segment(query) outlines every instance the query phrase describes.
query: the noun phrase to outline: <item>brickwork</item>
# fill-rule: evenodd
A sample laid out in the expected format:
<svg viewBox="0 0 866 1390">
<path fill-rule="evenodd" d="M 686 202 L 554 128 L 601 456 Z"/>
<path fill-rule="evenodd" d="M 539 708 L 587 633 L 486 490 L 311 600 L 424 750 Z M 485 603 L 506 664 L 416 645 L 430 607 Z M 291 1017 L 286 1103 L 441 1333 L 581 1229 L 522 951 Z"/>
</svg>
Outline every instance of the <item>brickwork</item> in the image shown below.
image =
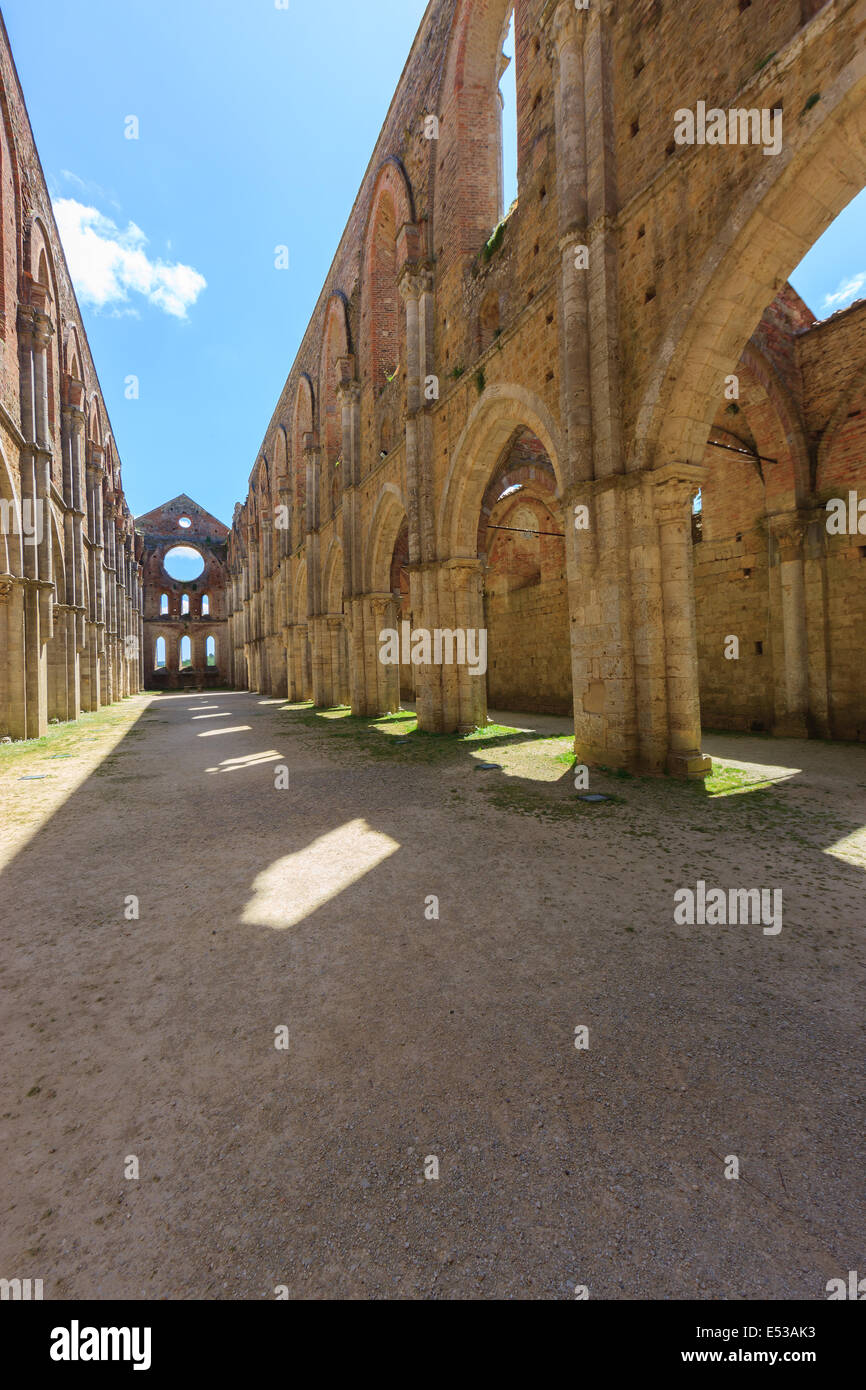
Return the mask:
<svg viewBox="0 0 866 1390">
<path fill-rule="evenodd" d="M 848 502 L 849 490 L 866 498 L 866 302 L 861 301 L 819 324 L 787 286 L 765 313 L 738 367 L 739 400 L 720 408 L 711 438 L 752 456 L 707 447 L 702 502 L 702 539 L 694 551 L 702 712 L 709 727 L 790 731 L 782 566 L 794 563 L 802 568 L 804 642 L 809 696 L 801 715 L 802 731 L 848 740 L 866 738 L 866 703 L 862 678 L 866 613 L 866 536 L 828 532 L 826 502 L 835 496 Z M 725 658 L 726 642 L 732 636 L 739 639 L 739 658 Z M 792 539 L 795 551 L 789 558 L 784 541 Z"/>
<path fill-rule="evenodd" d="M 143 648 L 145 688 L 202 688 L 226 684 L 229 659 L 227 620 L 227 550 L 228 528 L 184 494 L 136 520 L 136 531 L 142 541 L 144 643 Z M 187 547 L 197 552 L 203 564 L 202 572 L 196 579 L 174 580 L 164 567 L 165 556 L 175 547 Z M 181 662 L 181 643 L 185 637 L 189 640 L 189 664 Z M 161 638 L 165 645 L 159 654 L 164 665 L 157 662 L 157 643 Z M 214 643 L 211 657 L 207 651 L 210 639 Z"/>
<path fill-rule="evenodd" d="M 123 492 L 119 458 L 56 227 L 6 32 L 0 19 L 0 737 L 39 738 L 50 721 L 64 721 L 137 692 L 141 686 L 141 548 Z"/>
<path fill-rule="evenodd" d="M 745 6 L 594 3 L 581 12 L 568 0 L 518 0 L 515 9 L 519 197 L 511 210 L 502 208 L 499 93 L 509 0 L 431 0 L 317 305 L 276 407 L 230 537 L 232 677 L 237 683 L 322 704 L 348 699 L 357 713 L 387 712 L 413 687 L 423 729 L 468 728 L 484 719 L 488 700 L 570 700 L 581 759 L 702 776 L 708 765 L 700 750 L 700 688 L 715 721 L 795 732 L 828 729 L 831 710 L 854 698 L 829 690 L 843 637 L 811 635 L 834 566 L 814 557 L 802 521 L 817 504 L 815 376 L 830 370 L 839 396 L 856 380 L 857 366 L 828 368 L 812 341 L 852 329 L 821 327 L 784 281 L 807 249 L 866 180 L 866 2 L 775 0 Z M 532 569 L 532 554 L 487 547 L 484 512 L 491 484 L 519 436 L 531 435 L 548 461 L 561 562 L 556 576 L 506 591 L 495 574 L 498 560 Z M 489 626 L 491 672 L 486 680 L 442 665 L 393 674 L 377 661 L 378 633 L 408 611 L 416 628 Z M 783 112 L 783 158 L 750 144 L 677 144 L 674 114 L 699 102 Z M 284 436 L 294 509 L 290 537 L 262 563 L 273 507 L 273 458 Z M 718 631 L 743 628 L 741 684 L 714 665 Z M 689 507 L 703 482 L 706 491 L 697 619 Z M 761 478 L 747 461 L 706 449 L 710 436 L 780 460 Z M 833 467 L 858 472 L 848 415 L 838 425 Z M 391 584 L 395 545 L 408 536 L 408 597 Z M 743 376 L 739 413 L 725 413 L 725 378 L 737 369 Z M 340 479 L 333 475 L 336 394 L 340 419 Z M 333 371 L 335 321 L 347 345 Z M 720 457 L 728 457 L 730 487 L 717 482 Z M 540 486 L 526 503 L 535 509 L 551 502 Z M 533 673 L 543 669 L 553 685 L 542 693 Z"/>
</svg>

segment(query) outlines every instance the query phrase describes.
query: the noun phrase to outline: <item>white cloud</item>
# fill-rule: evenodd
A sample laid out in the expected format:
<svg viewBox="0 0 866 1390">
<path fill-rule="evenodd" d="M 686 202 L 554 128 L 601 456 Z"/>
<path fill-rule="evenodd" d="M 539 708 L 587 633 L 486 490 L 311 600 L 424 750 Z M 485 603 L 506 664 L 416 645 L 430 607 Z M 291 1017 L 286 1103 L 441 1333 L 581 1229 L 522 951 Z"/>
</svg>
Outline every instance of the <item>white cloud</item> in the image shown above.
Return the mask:
<svg viewBox="0 0 866 1390">
<path fill-rule="evenodd" d="M 190 266 L 150 259 L 145 250 L 148 238 L 133 221 L 123 230 L 93 207 L 68 198 L 54 200 L 54 211 L 76 292 L 83 303 L 102 308 L 128 303 L 131 293 L 143 295 L 152 304 L 173 317 L 183 320 L 206 286 L 205 278 Z"/>
<path fill-rule="evenodd" d="M 831 314 L 845 307 L 854 301 L 866 285 L 866 272 L 861 272 L 840 283 L 834 292 L 825 296 L 822 309 L 825 314 Z"/>
</svg>

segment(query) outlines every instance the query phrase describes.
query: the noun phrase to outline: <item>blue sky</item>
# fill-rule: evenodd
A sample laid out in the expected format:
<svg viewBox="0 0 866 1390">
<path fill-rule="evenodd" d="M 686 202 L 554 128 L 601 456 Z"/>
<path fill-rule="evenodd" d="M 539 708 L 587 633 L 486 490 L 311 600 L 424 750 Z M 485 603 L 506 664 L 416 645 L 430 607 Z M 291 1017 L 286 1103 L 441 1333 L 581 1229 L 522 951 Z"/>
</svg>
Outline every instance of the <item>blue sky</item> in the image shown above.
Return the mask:
<svg viewBox="0 0 866 1390">
<path fill-rule="evenodd" d="M 138 516 L 183 491 L 229 524 L 321 288 L 424 10 L 427 0 L 289 0 L 285 10 L 265 0 L 3 0 L 3 12 L 123 465 L 123 483 L 131 507 Z M 866 292 L 866 191 L 813 250 L 793 280 L 819 318 Z M 507 152 L 514 146 L 513 66 L 503 81 Z M 514 158 L 506 153 L 505 203 L 513 196 Z M 288 247 L 289 270 L 275 269 L 275 247 Z M 126 399 L 128 377 L 139 377 L 139 399 Z M 130 115 L 139 121 L 139 139 L 124 138 Z"/>
</svg>

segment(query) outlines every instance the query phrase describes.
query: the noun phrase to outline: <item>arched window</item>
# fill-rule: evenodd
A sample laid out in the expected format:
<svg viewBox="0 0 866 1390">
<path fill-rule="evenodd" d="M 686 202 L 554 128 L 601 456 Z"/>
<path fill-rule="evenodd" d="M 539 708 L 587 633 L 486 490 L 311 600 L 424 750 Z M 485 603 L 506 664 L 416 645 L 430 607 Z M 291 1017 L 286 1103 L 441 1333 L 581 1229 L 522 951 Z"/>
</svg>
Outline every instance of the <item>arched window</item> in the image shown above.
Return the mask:
<svg viewBox="0 0 866 1390">
<path fill-rule="evenodd" d="M 208 667 L 216 667 L 216 642 L 214 636 L 208 636 L 206 642 L 206 663 Z"/>
<path fill-rule="evenodd" d="M 202 596 L 201 605 L 201 612 L 202 616 L 206 616 L 210 615 L 210 603 L 209 596 L 206 594 Z"/>
<path fill-rule="evenodd" d="M 189 636 L 183 636 L 180 642 L 180 663 L 181 669 L 191 667 L 192 661 L 191 640 Z"/>
<path fill-rule="evenodd" d="M 504 216 L 518 197 L 518 179 L 517 162 L 518 140 L 515 27 L 515 13 L 512 9 L 506 40 L 503 46 L 501 63 L 507 63 L 502 72 L 499 87 L 502 114 L 501 127 L 500 217 Z"/>
<path fill-rule="evenodd" d="M 372 374 L 375 393 L 380 395 L 398 373 L 400 346 L 400 303 L 397 279 L 397 224 L 395 206 L 389 191 L 380 196 L 372 238 L 370 268 L 372 321 L 370 325 Z"/>
<path fill-rule="evenodd" d="M 190 599 L 188 594 L 184 594 L 182 597 L 181 606 L 181 615 L 188 615 L 190 611 Z"/>
<path fill-rule="evenodd" d="M 169 602 L 168 595 L 164 593 L 161 595 L 160 604 L 160 616 L 168 615 L 169 611 Z"/>
<path fill-rule="evenodd" d="M 160 637 L 156 639 L 155 660 L 155 670 L 164 669 L 166 666 L 166 642 L 164 637 Z"/>
</svg>

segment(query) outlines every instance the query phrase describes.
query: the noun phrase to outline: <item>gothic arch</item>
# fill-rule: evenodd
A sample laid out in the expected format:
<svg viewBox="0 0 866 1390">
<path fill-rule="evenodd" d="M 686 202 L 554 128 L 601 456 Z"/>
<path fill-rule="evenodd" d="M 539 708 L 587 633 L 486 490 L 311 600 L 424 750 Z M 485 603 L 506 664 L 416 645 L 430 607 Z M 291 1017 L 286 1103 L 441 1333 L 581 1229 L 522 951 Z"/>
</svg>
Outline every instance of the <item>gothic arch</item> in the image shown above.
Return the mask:
<svg viewBox="0 0 866 1390">
<path fill-rule="evenodd" d="M 393 551 L 402 526 L 406 522 L 407 516 L 405 501 L 398 487 L 387 482 L 382 488 L 377 499 L 370 527 L 365 561 L 366 587 L 369 592 L 385 593 L 390 590 L 390 574 Z"/>
<path fill-rule="evenodd" d="M 294 509 L 296 518 L 294 540 L 295 545 L 302 543 L 307 528 L 306 517 L 306 499 L 307 487 L 304 437 L 314 431 L 314 393 L 311 379 L 305 372 L 298 380 L 295 396 L 292 425 L 292 465 L 294 481 Z"/>
<path fill-rule="evenodd" d="M 502 67 L 502 52 L 512 9 L 520 22 L 523 0 L 488 0 L 483 5 L 476 0 L 458 0 L 449 40 L 446 65 L 439 95 L 441 118 L 434 206 L 434 231 L 436 255 L 445 265 L 462 255 L 477 253 L 501 216 L 501 113 L 499 90 Z"/>
<path fill-rule="evenodd" d="M 87 436 L 91 444 L 98 447 L 102 447 L 103 434 L 98 395 L 95 391 L 91 395 L 88 409 Z"/>
<path fill-rule="evenodd" d="M 361 361 L 363 374 L 378 394 L 388 383 L 388 379 L 401 364 L 403 332 L 399 279 L 409 249 L 401 232 L 415 222 L 413 194 L 406 173 L 400 161 L 391 156 L 380 168 L 376 178 L 364 233 L 361 309 Z"/>
<path fill-rule="evenodd" d="M 334 536 L 328 549 L 323 569 L 323 586 L 322 590 L 325 603 L 325 611 L 334 614 L 341 614 L 343 610 L 343 554 L 341 542 Z"/>
<path fill-rule="evenodd" d="M 288 450 L 288 438 L 286 428 L 280 424 L 275 431 L 273 449 L 273 463 L 274 485 L 276 489 L 287 482 L 289 465 Z"/>
<path fill-rule="evenodd" d="M 295 625 L 307 624 L 307 573 L 306 562 L 302 561 L 297 572 L 296 582 L 294 586 L 294 621 Z"/>
<path fill-rule="evenodd" d="M 83 364 L 84 359 L 81 347 L 80 337 L 76 325 L 68 322 L 65 327 L 64 336 L 63 370 L 65 378 L 84 384 Z"/>
<path fill-rule="evenodd" d="M 17 295 L 21 272 L 21 202 L 19 164 L 12 126 L 9 116 L 6 92 L 0 89 L 0 313 L 5 312 L 7 324 L 14 322 Z M 6 275 L 8 263 L 14 268 L 11 276 Z"/>
<path fill-rule="evenodd" d="M 776 158 L 768 159 L 710 245 L 682 303 L 666 331 L 638 411 L 629 466 L 634 468 L 700 460 L 722 392 L 723 377 L 734 368 L 763 311 L 811 246 L 858 191 L 866 185 L 866 51 L 861 51 L 841 72 L 817 104 L 796 123 L 790 144 Z"/>
<path fill-rule="evenodd" d="M 322 518 L 326 519 L 337 510 L 343 484 L 342 451 L 342 417 L 338 393 L 338 387 L 346 371 L 351 370 L 349 362 L 349 331 L 347 302 L 342 294 L 334 293 L 326 306 L 319 367 L 319 395 L 320 441 L 322 452 L 322 480 L 323 494 Z"/>
<path fill-rule="evenodd" d="M 782 509 L 776 503 L 781 493 L 788 491 L 783 504 L 790 509 L 805 505 L 812 493 L 812 484 L 809 451 L 801 410 L 791 396 L 774 365 L 753 342 L 749 342 L 743 352 L 741 361 L 755 381 L 764 389 L 788 451 L 790 468 L 789 476 L 785 478 L 777 476 L 777 471 L 785 467 L 785 460 L 779 459 L 777 464 L 763 466 L 774 471 L 765 475 L 768 503 L 770 511 Z M 760 452 L 765 452 L 761 447 L 760 439 L 756 437 Z"/>
<path fill-rule="evenodd" d="M 10 514 L 8 531 L 5 527 L 0 527 L 0 574 L 21 576 L 22 572 L 20 499 L 15 484 L 15 480 L 9 466 L 0 440 L 0 502 L 6 503 Z"/>
<path fill-rule="evenodd" d="M 519 428 L 529 429 L 541 442 L 553 466 L 557 483 L 557 496 L 562 497 L 564 483 L 561 462 L 562 456 L 557 428 L 547 407 L 533 392 L 515 385 L 492 385 L 487 388 L 476 404 L 454 449 L 438 517 L 438 536 L 441 559 L 476 557 L 478 523 L 483 497 L 491 476 L 507 445 Z"/>
</svg>

